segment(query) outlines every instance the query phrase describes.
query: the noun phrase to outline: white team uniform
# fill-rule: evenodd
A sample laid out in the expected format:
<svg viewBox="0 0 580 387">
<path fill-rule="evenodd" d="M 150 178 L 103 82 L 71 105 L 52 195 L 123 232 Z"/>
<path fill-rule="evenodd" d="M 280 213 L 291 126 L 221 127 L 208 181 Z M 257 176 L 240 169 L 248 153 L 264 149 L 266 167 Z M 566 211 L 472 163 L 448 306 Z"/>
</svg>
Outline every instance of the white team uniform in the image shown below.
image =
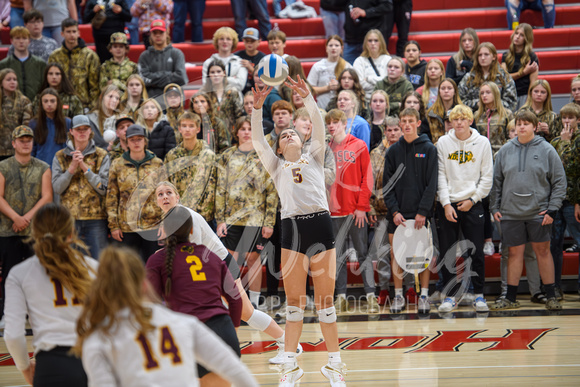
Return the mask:
<svg viewBox="0 0 580 387">
<path fill-rule="evenodd" d="M 82 306 L 78 301 L 73 299 L 73 295 L 57 281 L 52 280 L 49 276 L 36 255 L 13 267 L 7 278 L 6 287 L 5 319 L 6 323 L 4 337 L 8 349 L 13 358 L 17 368 L 23 370 L 29 368 L 29 358 L 26 346 L 25 330 L 26 316 L 27 316 L 34 334 L 33 343 L 35 354 L 41 351 L 49 351 L 58 346 L 74 346 L 77 340 L 76 329 L 76 321 L 81 311 Z M 84 257 L 87 265 L 96 271 L 99 262 L 89 257 Z M 94 273 L 90 273 L 93 278 Z"/>
<path fill-rule="evenodd" d="M 212 252 L 218 256 L 223 260 L 227 257 L 228 251 L 216 234 L 207 223 L 203 217 L 195 211 L 187 207 L 184 207 L 188 209 L 191 214 L 193 222 L 193 229 L 189 239 L 191 243 L 204 245 Z"/>
<path fill-rule="evenodd" d="M 92 334 L 86 339 L 83 346 L 82 361 L 89 380 L 89 386 L 99 387 L 120 386 L 124 387 L 143 386 L 153 387 L 160 386 L 199 386 L 196 362 L 217 373 L 237 386 L 258 386 L 250 372 L 229 347 L 208 328 L 196 318 L 171 311 L 159 305 L 147 304 L 152 310 L 151 323 L 155 328 L 145 336 L 140 336 L 134 325 L 130 322 L 128 310 L 120 311 L 117 324 L 111 331 L 111 336 L 106 336 L 100 331 Z"/>
<path fill-rule="evenodd" d="M 280 198 L 282 219 L 300 215 L 305 215 L 323 211 L 329 211 L 324 178 L 325 127 L 319 110 L 313 98 L 311 94 L 303 101 L 313 123 L 312 142 L 308 153 L 304 153 L 297 162 L 290 162 L 277 157 L 263 136 L 262 123 L 262 109 L 254 109 L 252 113 L 252 137 L 253 143 L 262 163 L 273 179 Z"/>
</svg>

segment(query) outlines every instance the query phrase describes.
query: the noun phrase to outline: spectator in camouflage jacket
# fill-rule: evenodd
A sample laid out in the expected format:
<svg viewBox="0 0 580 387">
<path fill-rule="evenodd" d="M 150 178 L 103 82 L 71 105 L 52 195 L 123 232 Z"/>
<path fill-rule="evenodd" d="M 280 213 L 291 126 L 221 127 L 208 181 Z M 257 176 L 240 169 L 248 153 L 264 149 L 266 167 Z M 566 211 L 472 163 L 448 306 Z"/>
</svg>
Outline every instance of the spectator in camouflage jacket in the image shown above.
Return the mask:
<svg viewBox="0 0 580 387">
<path fill-rule="evenodd" d="M 253 147 L 251 139 L 251 123 L 249 117 L 244 117 L 239 119 L 236 125 L 234 135 L 239 139 L 239 144 L 227 149 L 219 158 L 217 162 L 216 209 L 215 217 L 218 224 L 218 237 L 220 224 L 260 227 L 271 229 L 266 237 L 262 231 L 264 238 L 269 238 L 273 229 L 276 219 L 276 211 L 278 204 L 278 196 L 271 178 L 263 166 Z"/>
<path fill-rule="evenodd" d="M 32 115 L 31 105 L 29 99 L 22 94 L 18 89 L 18 83 L 16 74 L 13 70 L 8 68 L 0 71 L 0 83 L 1 87 L 0 98 L 0 158 L 10 156 L 14 154 L 14 150 L 11 144 L 11 139 L 10 135 L 15 128 L 21 125 L 28 125 Z"/>
<path fill-rule="evenodd" d="M 116 134 L 116 138 L 112 146 L 110 146 L 109 155 L 111 163 L 116 159 L 122 156 L 128 149 L 127 145 L 126 132 L 129 126 L 135 123 L 134 119 L 129 115 L 120 115 L 115 122 Z"/>
<path fill-rule="evenodd" d="M 78 23 L 73 19 L 69 18 L 62 21 L 62 35 L 64 39 L 62 46 L 53 52 L 49 58 L 49 63 L 55 62 L 60 64 L 66 74 L 73 84 L 77 95 L 81 101 L 85 110 L 91 110 L 95 105 L 100 95 L 99 82 L 99 75 L 100 63 L 98 55 L 92 50 L 86 46 L 85 42 L 79 37 Z"/>
<path fill-rule="evenodd" d="M 503 106 L 513 112 L 517 107 L 517 93 L 515 83 L 511 77 L 498 63 L 497 52 L 492 43 L 485 42 L 480 44 L 473 55 L 474 63 L 472 70 L 464 76 L 458 86 L 459 95 L 463 104 L 468 105 L 473 111 L 477 110 L 479 98 L 479 89 L 483 82 L 488 81 L 495 82 L 501 92 L 501 99 Z M 478 59 L 481 51 L 488 55 L 483 58 L 487 59 Z M 488 74 L 484 75 L 487 70 Z M 491 63 L 486 62 L 491 61 Z"/>
<path fill-rule="evenodd" d="M 180 86 L 175 83 L 170 83 L 165 87 L 163 96 L 164 104 L 166 110 L 165 114 L 165 118 L 174 130 L 176 141 L 178 145 L 183 140 L 178 129 L 178 122 L 179 118 L 184 112 L 184 95 Z"/>
<path fill-rule="evenodd" d="M 76 94 L 74 88 L 60 64 L 52 63 L 44 70 L 43 82 L 40 88 L 41 92 L 47 88 L 50 87 L 58 91 L 59 97 L 62 103 L 62 107 L 64 115 L 72 120 L 74 116 L 83 114 L 84 110 L 82 103 Z M 36 95 L 32 104 L 33 115 L 36 116 L 40 102 L 40 96 Z"/>
<path fill-rule="evenodd" d="M 165 164 L 169 180 L 176 187 L 181 198 L 181 203 L 201 214 L 208 222 L 214 219 L 216 172 L 215 164 L 216 158 L 215 154 L 204 141 L 198 139 L 197 134 L 201 131 L 201 120 L 198 115 L 190 112 L 185 112 L 178 121 L 178 125 L 183 141 L 176 147 L 168 152 L 165 158 Z"/>
<path fill-rule="evenodd" d="M 372 259 L 377 261 L 377 269 L 379 281 L 379 285 L 381 292 L 379 296 L 379 303 L 383 304 L 384 299 L 388 293 L 389 283 L 391 275 L 390 255 L 389 250 L 384 247 L 388 245 L 387 220 L 386 218 L 388 210 L 384 201 L 384 184 L 383 177 L 386 155 L 390 146 L 396 143 L 402 135 L 402 131 L 399 125 L 399 119 L 395 117 L 388 117 L 385 121 L 384 135 L 382 140 L 378 146 L 370 152 L 371 163 L 375 185 L 370 198 L 371 209 L 369 213 L 369 223 L 374 226 L 375 230 L 374 237 L 369 246 L 369 255 Z"/>
<path fill-rule="evenodd" d="M 480 134 L 488 139 L 492 147 L 494 157 L 499 150 L 509 139 L 509 134 L 507 129 L 507 125 L 514 117 L 512 111 L 505 108 L 501 101 L 501 97 L 499 89 L 495 83 L 491 82 L 485 82 L 479 87 L 480 95 L 478 98 L 478 109 L 474 116 L 474 122 L 477 129 Z"/>
<path fill-rule="evenodd" d="M 69 133 L 69 139 L 65 148 L 57 152 L 52 163 L 52 180 L 54 192 L 60 196 L 61 204 L 69 209 L 74 219 L 78 235 L 88 246 L 92 257 L 98 258 L 101 250 L 107 245 L 107 214 L 105 204 L 105 196 L 107 189 L 110 161 L 109 155 L 104 149 L 97 147 L 92 139 L 94 135 L 87 117 L 82 114 L 73 118 L 72 128 Z"/>
<path fill-rule="evenodd" d="M 216 107 L 211 101 L 208 95 L 200 91 L 194 95 L 191 99 L 190 107 L 191 111 L 201 116 L 201 130 L 197 136 L 198 139 L 202 139 L 206 142 L 216 155 L 220 153 L 231 146 L 232 142 L 231 133 L 223 122 L 216 113 Z"/>
<path fill-rule="evenodd" d="M 158 222 L 161 216 L 161 210 L 156 204 L 154 194 L 157 183 L 166 179 L 162 161 L 151 152 L 146 149 L 147 145 L 146 132 L 144 128 L 135 124 L 127 128 L 127 142 L 129 150 L 111 164 L 106 199 L 106 205 L 109 228 L 113 239 L 140 252 L 141 257 L 145 261 L 158 249 L 157 238 Z"/>
<path fill-rule="evenodd" d="M 252 142 L 251 118 L 246 116 L 239 119 L 236 123 L 233 133 L 238 143 L 222 153 L 217 162 L 216 209 L 217 235 L 222 238 L 223 243 L 233 255 L 239 254 L 240 261 L 245 260 L 249 269 L 244 280 L 248 283 L 251 301 L 257 302 L 260 293 L 262 280 L 262 268 L 260 256 L 262 249 L 272 235 L 276 221 L 276 212 L 278 205 L 278 196 L 272 179 L 262 164 Z"/>
<path fill-rule="evenodd" d="M 573 239 L 576 245 L 580 245 L 580 208 L 578 195 L 580 182 L 580 131 L 577 126 L 580 120 L 580 107 L 573 103 L 568 103 L 560 110 L 563 126 L 561 135 L 552 140 L 551 144 L 556 150 L 563 164 L 566 175 L 567 183 L 567 189 L 566 196 L 554 219 L 552 226 L 552 231 L 550 248 L 554 262 L 556 288 L 560 289 L 561 294 L 561 281 L 563 258 L 563 243 L 566 230 Z"/>
<path fill-rule="evenodd" d="M 52 201 L 51 173 L 50 168 L 46 163 L 31 156 L 33 145 L 33 130 L 26 126 L 19 126 L 7 136 L 12 140 L 12 144 L 15 149 L 15 155 L 0 162 L 0 190 L 1 194 L 0 207 L 0 247 L 1 277 L 0 283 L 2 294 L 6 294 L 5 289 L 6 279 L 12 267 L 34 254 L 32 248 L 27 241 L 30 234 L 30 223 L 36 211 L 44 205 Z M 3 316 L 4 302 L 4 296 L 0 301 L 0 316 Z"/>
<path fill-rule="evenodd" d="M 539 121 L 536 133 L 549 141 L 559 136 L 562 130 L 561 120 L 558 119 L 558 115 L 552 110 L 551 95 L 551 89 L 549 83 L 545 80 L 539 79 L 531 83 L 529 88 L 527 100 L 521 109 L 529 110 L 535 114 Z"/>
<path fill-rule="evenodd" d="M 125 33 L 121 32 L 111 34 L 109 46 L 107 47 L 113 57 L 107 60 L 101 65 L 99 83 L 99 87 L 101 90 L 110 84 L 115 84 L 123 93 L 126 89 L 126 83 L 130 75 L 138 73 L 138 67 L 136 63 L 130 60 L 127 56 L 130 47 Z"/>
</svg>

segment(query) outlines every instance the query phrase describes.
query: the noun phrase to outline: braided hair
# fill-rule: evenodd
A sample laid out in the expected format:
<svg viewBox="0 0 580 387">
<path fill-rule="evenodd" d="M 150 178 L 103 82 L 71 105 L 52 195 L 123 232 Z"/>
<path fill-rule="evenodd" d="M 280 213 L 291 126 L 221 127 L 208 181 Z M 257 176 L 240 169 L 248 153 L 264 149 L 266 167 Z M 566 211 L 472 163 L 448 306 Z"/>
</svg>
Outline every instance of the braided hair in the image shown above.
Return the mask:
<svg viewBox="0 0 580 387">
<path fill-rule="evenodd" d="M 187 243 L 193 227 L 193 221 L 190 213 L 188 209 L 179 205 L 169 211 L 166 215 L 163 221 L 163 229 L 167 235 L 165 247 L 165 265 L 167 278 L 165 285 L 165 295 L 170 294 L 172 285 L 173 262 L 176 254 L 176 246 L 180 243 Z"/>
</svg>

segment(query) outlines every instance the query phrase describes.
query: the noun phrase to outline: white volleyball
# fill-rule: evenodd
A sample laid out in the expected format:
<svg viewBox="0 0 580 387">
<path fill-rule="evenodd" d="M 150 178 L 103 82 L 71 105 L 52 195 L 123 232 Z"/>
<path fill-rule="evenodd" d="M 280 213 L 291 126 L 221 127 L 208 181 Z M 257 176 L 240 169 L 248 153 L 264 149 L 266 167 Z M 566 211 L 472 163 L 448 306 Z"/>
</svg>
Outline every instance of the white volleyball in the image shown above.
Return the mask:
<svg viewBox="0 0 580 387">
<path fill-rule="evenodd" d="M 108 143 L 116 139 L 116 135 L 115 131 L 108 129 L 104 131 L 103 135 L 103 139 Z"/>
<path fill-rule="evenodd" d="M 266 85 L 271 86 L 278 86 L 286 80 L 288 76 L 288 65 L 286 61 L 280 56 L 276 54 L 269 54 L 262 59 L 259 64 L 258 73 L 259 77 Z"/>
</svg>

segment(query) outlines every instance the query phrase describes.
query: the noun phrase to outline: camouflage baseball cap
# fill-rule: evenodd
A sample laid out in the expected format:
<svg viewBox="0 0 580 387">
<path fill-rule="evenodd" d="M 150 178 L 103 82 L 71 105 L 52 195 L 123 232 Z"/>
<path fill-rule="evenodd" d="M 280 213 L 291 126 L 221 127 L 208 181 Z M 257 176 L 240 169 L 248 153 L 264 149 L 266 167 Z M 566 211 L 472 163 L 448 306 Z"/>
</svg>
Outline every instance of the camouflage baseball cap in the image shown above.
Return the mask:
<svg viewBox="0 0 580 387">
<path fill-rule="evenodd" d="M 109 45 L 116 44 L 118 44 L 129 45 L 128 41 L 127 36 L 125 33 L 121 32 L 115 32 L 117 33 L 113 33 L 110 37 L 110 41 Z"/>
<path fill-rule="evenodd" d="M 13 130 L 12 135 L 12 140 L 26 136 L 28 136 L 32 137 L 35 135 L 30 127 L 24 125 L 20 125 Z"/>
</svg>

